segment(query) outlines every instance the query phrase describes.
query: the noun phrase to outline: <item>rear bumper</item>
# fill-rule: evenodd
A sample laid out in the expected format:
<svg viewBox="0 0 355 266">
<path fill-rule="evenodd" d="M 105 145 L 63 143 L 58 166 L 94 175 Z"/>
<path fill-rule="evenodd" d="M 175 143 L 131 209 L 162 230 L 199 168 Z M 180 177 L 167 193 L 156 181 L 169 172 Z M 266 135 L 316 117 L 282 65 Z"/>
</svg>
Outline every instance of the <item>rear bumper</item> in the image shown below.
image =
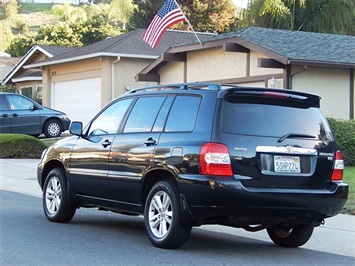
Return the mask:
<svg viewBox="0 0 355 266">
<path fill-rule="evenodd" d="M 190 213 L 195 220 L 206 220 L 226 216 L 237 218 L 241 221 L 257 223 L 270 220 L 285 219 L 293 220 L 302 219 L 312 221 L 329 217 L 334 216 L 340 213 L 346 202 L 348 194 L 348 185 L 344 183 L 330 183 L 326 189 L 275 189 L 245 188 L 239 180 L 219 180 L 196 175 L 194 176 L 181 176 L 179 184 L 180 192 L 184 197 Z"/>
</svg>

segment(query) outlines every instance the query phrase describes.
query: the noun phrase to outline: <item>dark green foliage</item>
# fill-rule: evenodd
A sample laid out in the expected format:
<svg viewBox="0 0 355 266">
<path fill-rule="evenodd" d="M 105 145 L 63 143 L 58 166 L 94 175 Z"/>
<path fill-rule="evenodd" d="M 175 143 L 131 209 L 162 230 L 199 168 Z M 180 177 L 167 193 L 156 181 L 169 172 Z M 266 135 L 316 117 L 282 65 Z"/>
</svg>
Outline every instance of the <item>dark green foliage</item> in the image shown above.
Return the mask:
<svg viewBox="0 0 355 266">
<path fill-rule="evenodd" d="M 30 158 L 36 159 L 41 157 L 43 150 L 47 148 L 46 144 L 40 140 L 34 137 L 26 135 L 20 134 L 0 134 L 0 158 Z"/>
<path fill-rule="evenodd" d="M 134 10 L 133 15 L 131 18 L 130 25 L 131 28 L 147 28 L 149 24 L 161 6 L 163 2 L 163 0 L 152 0 L 148 1 L 134 0 L 134 3 L 136 6 Z"/>
<path fill-rule="evenodd" d="M 19 36 L 17 37 L 13 40 L 12 41 L 10 45 L 5 51 L 13 56 L 20 57 L 24 55 L 36 42 L 35 37 L 32 35 L 25 36 L 27 35 L 23 36 Z"/>
<path fill-rule="evenodd" d="M 118 27 L 115 27 L 109 23 L 108 22 L 107 17 L 106 17 L 102 15 L 98 15 L 93 17 L 92 18 L 92 19 L 85 22 L 76 26 L 72 25 L 73 29 L 79 34 L 81 35 L 80 41 L 85 45 L 89 45 L 106 39 L 108 37 L 112 37 L 117 35 L 121 33 L 121 32 Z"/>
<path fill-rule="evenodd" d="M 235 8 L 232 0 L 180 0 L 178 3 L 195 31 L 208 32 L 226 32 L 234 23 L 236 18 L 234 14 Z M 146 28 L 149 24 L 163 3 L 163 0 L 156 0 L 146 1 L 134 0 L 136 7 L 130 21 L 130 28 Z M 185 22 L 172 27 L 183 30 L 191 30 L 190 26 Z"/>
<path fill-rule="evenodd" d="M 246 13 L 246 17 L 240 26 L 255 26 L 271 28 L 275 28 L 293 30 L 301 30 L 303 31 L 342 34 L 353 35 L 355 30 L 354 26 L 355 14 L 355 0 L 268 0 L 251 0 L 249 8 Z"/>
<path fill-rule="evenodd" d="M 342 151 L 344 159 L 345 165 L 350 166 L 355 166 L 355 120 L 339 120 L 331 118 L 328 118 L 329 123 L 331 127 L 338 145 L 338 149 Z"/>
</svg>

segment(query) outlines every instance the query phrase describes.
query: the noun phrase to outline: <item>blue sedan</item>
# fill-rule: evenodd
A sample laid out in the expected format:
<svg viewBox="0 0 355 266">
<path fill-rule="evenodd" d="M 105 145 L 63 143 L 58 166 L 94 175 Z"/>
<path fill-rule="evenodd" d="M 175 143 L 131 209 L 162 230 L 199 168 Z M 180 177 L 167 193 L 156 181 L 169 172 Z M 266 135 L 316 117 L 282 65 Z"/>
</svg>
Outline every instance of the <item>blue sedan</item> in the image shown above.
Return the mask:
<svg viewBox="0 0 355 266">
<path fill-rule="evenodd" d="M 70 121 L 65 113 L 44 107 L 32 100 L 20 94 L 12 93 L 0 92 L 0 133 L 18 133 L 36 136 L 43 134 L 47 137 L 57 137 L 61 135 L 61 133 L 69 129 Z"/>
</svg>

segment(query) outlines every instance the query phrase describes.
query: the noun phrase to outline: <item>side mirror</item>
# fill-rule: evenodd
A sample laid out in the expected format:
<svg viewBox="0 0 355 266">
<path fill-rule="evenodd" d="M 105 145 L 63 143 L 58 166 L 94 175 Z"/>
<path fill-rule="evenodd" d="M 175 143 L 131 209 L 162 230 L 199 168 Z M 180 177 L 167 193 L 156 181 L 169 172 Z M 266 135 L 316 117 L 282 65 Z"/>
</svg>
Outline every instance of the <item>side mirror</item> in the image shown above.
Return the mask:
<svg viewBox="0 0 355 266">
<path fill-rule="evenodd" d="M 74 121 L 73 121 L 70 126 L 70 129 L 69 130 L 71 134 L 79 136 L 82 136 L 83 125 L 82 122 Z"/>
<path fill-rule="evenodd" d="M 34 111 L 37 110 L 36 106 L 34 105 L 32 106 L 30 106 L 29 109 L 30 111 Z"/>
</svg>

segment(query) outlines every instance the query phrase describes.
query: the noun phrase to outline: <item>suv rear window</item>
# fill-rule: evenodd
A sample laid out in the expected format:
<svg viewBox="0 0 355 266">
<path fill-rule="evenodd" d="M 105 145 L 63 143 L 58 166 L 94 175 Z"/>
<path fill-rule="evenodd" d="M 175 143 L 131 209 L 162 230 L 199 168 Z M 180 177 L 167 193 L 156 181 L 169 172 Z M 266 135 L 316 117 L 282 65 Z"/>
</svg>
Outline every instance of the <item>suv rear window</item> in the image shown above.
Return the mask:
<svg viewBox="0 0 355 266">
<path fill-rule="evenodd" d="M 240 100 L 239 97 L 230 97 L 225 101 L 223 113 L 223 131 L 227 133 L 261 136 L 280 137 L 290 133 L 297 134 L 306 134 L 312 136 L 316 139 L 329 140 L 333 139 L 328 123 L 318 108 L 304 102 L 299 103 L 283 99 L 261 100 L 260 98 L 255 101 L 250 98 L 247 100 Z"/>
<path fill-rule="evenodd" d="M 202 98 L 198 96 L 180 96 L 179 94 L 176 98 L 171 109 L 167 122 L 165 129 L 165 132 L 188 132 L 193 131 L 195 125 L 200 104 Z"/>
</svg>

